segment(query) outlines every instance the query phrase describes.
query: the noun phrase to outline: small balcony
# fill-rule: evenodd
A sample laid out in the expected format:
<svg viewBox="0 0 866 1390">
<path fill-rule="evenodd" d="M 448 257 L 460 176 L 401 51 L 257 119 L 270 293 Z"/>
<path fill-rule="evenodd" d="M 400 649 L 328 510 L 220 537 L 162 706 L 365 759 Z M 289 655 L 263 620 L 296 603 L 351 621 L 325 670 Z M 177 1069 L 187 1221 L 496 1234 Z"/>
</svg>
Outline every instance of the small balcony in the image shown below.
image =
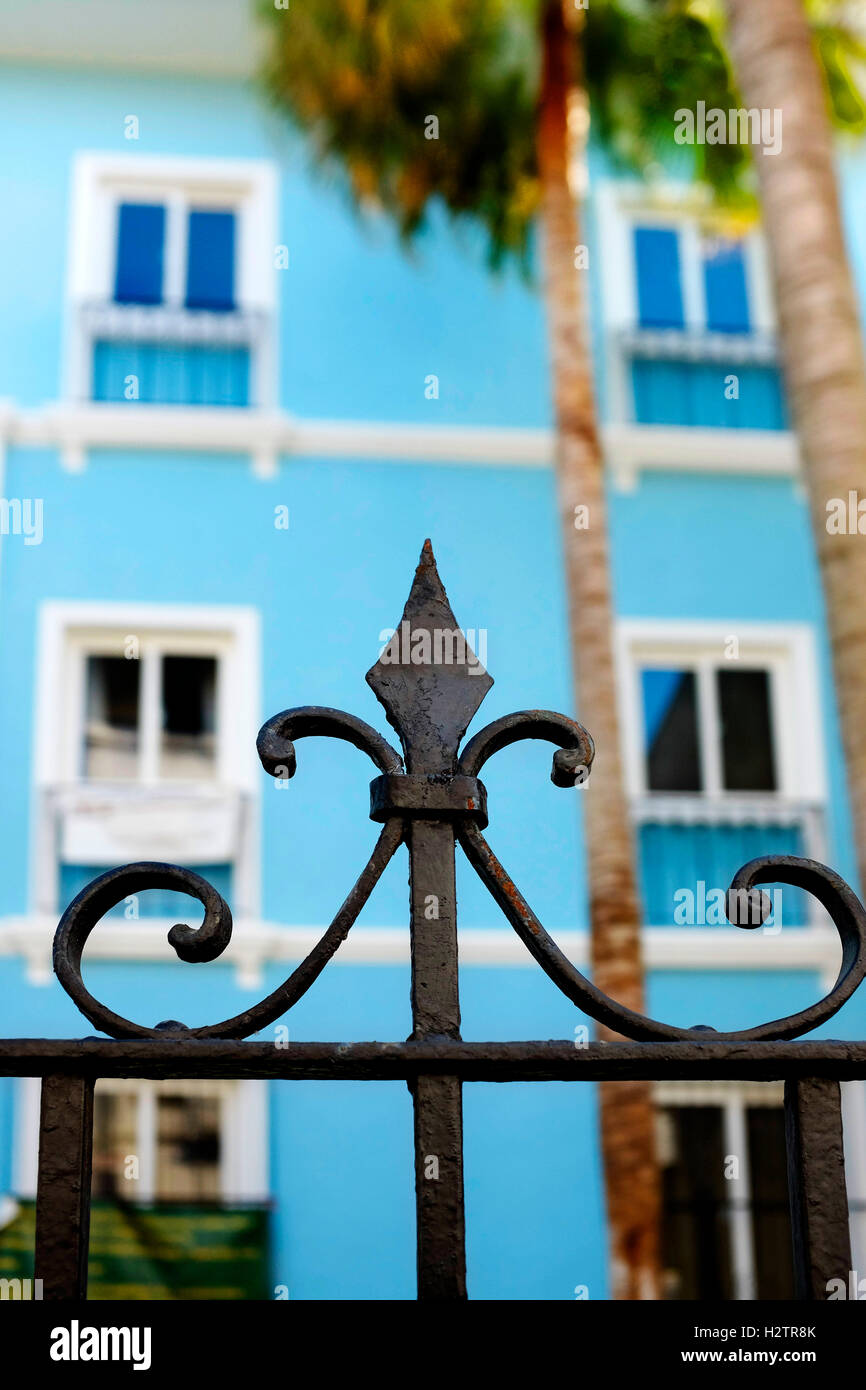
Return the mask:
<svg viewBox="0 0 866 1390">
<path fill-rule="evenodd" d="M 632 420 L 637 424 L 748 430 L 782 431 L 789 428 L 775 341 L 767 336 L 672 329 L 634 329 L 620 334 L 619 346 L 627 369 L 632 398 Z"/>
<path fill-rule="evenodd" d="M 94 781 L 47 788 L 42 793 L 41 833 L 57 872 L 41 881 L 39 911 L 52 912 L 61 909 L 96 876 L 114 865 L 140 861 L 179 861 L 201 873 L 227 898 L 243 909 L 237 893 L 242 890 L 242 877 L 236 882 L 235 868 L 245 857 L 251 826 L 250 797 L 237 789 L 215 785 L 165 782 L 156 785 Z M 176 893 L 161 889 L 143 896 L 135 910 L 136 917 L 167 917 L 189 913 L 189 900 Z M 124 917 L 123 903 L 108 915 Z"/>
<path fill-rule="evenodd" d="M 137 402 L 152 404 L 246 407 L 257 397 L 256 366 L 266 346 L 269 316 L 249 311 L 213 311 L 162 305 L 104 303 L 83 305 L 79 310 L 81 333 L 91 355 L 91 399 L 104 402 Z"/>
<path fill-rule="evenodd" d="M 657 793 L 634 800 L 633 811 L 645 923 L 651 927 L 728 926 L 719 892 L 725 893 L 735 872 L 751 859 L 766 854 L 789 854 L 823 859 L 824 816 L 821 806 L 770 795 L 743 794 L 715 796 Z M 824 916 L 815 900 L 795 887 L 769 884 L 763 887 L 780 911 L 774 911 L 771 927 L 800 927 L 818 924 Z"/>
</svg>

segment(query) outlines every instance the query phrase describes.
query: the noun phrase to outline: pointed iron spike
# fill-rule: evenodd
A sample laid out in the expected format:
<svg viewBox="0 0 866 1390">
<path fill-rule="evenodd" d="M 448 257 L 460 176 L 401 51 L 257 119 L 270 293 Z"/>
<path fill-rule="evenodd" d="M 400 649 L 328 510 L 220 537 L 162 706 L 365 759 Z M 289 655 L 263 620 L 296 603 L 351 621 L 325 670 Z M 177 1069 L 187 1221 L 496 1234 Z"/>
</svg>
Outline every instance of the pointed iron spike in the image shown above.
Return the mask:
<svg viewBox="0 0 866 1390">
<path fill-rule="evenodd" d="M 437 568 L 429 538 L 424 544 L 398 629 L 366 677 L 403 743 L 409 771 L 453 772 L 460 739 L 493 682 L 458 626 Z"/>
</svg>

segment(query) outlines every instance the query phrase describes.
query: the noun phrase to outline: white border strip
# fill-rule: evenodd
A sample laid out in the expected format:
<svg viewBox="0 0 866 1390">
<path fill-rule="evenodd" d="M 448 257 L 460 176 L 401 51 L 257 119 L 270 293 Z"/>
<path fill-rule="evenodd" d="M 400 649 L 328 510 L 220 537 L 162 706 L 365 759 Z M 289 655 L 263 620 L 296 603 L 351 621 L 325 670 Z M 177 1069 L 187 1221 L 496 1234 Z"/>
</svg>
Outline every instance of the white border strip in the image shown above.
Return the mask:
<svg viewBox="0 0 866 1390">
<path fill-rule="evenodd" d="M 555 433 L 546 428 L 426 425 L 384 422 L 298 419 L 285 412 L 229 407 L 221 408 L 122 404 L 52 404 L 39 409 L 17 409 L 8 402 L 0 404 L 0 444 L 58 448 L 64 468 L 79 472 L 86 466 L 87 450 L 112 448 L 205 451 L 250 456 L 255 473 L 272 478 L 281 455 L 447 464 L 484 464 L 494 466 L 552 467 L 554 461 Z M 633 487 L 639 473 L 645 469 L 772 475 L 797 477 L 800 460 L 794 436 L 787 432 L 636 425 L 610 425 L 601 430 L 605 454 L 619 487 Z"/>
<path fill-rule="evenodd" d="M 776 935 L 722 927 L 690 928 L 646 927 L 642 937 L 647 970 L 812 970 L 833 978 L 838 967 L 838 948 L 834 935 L 823 928 L 792 927 Z M 239 988 L 259 989 L 264 965 L 274 962 L 299 962 L 321 938 L 325 927 L 291 926 L 241 918 L 236 924 L 234 937 L 221 960 L 234 968 Z M 174 919 L 155 919 L 119 924 L 105 922 L 91 935 L 86 949 L 90 958 L 121 962 L 152 961 L 172 963 L 174 956 L 165 939 Z M 56 926 L 56 918 L 23 916 L 0 918 L 0 956 L 24 956 L 30 983 L 43 984 L 51 980 L 51 947 Z M 458 932 L 461 965 L 539 969 L 515 932 L 506 928 L 469 928 Z M 355 927 L 334 957 L 335 965 L 409 965 L 408 928 Z M 551 933 L 563 951 L 578 968 L 588 967 L 590 936 L 586 931 L 565 931 Z"/>
</svg>

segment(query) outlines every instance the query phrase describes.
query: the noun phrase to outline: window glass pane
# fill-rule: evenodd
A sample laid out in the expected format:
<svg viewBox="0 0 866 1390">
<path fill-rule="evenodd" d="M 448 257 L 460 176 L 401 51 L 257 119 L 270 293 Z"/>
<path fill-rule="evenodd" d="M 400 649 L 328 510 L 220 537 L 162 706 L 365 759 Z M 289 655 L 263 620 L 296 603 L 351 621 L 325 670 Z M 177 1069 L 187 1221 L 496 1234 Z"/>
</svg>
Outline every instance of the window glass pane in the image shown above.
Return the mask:
<svg viewBox="0 0 866 1390">
<path fill-rule="evenodd" d="M 747 333 L 750 327 L 747 295 L 744 252 L 742 242 L 719 239 L 704 244 L 704 273 L 707 327 L 716 332 Z"/>
<path fill-rule="evenodd" d="M 755 791 L 772 791 L 777 789 L 771 725 L 769 674 L 766 670 L 738 670 L 718 669 L 717 680 L 722 749 L 723 785 L 728 790 Z"/>
<path fill-rule="evenodd" d="M 212 657 L 167 656 L 162 659 L 162 723 L 160 749 L 160 775 L 167 778 L 192 779 L 214 777 L 216 768 L 215 727 L 216 660 Z"/>
<path fill-rule="evenodd" d="M 698 731 L 696 676 L 694 672 L 685 670 L 646 668 L 641 671 L 646 757 L 647 786 L 650 791 L 700 791 L 702 786 Z"/>
<path fill-rule="evenodd" d="M 684 319 L 681 283 L 678 233 L 674 228 L 635 227 L 634 240 L 640 326 L 648 328 L 683 328 Z"/>
<path fill-rule="evenodd" d="M 188 232 L 187 285 L 186 303 L 188 307 L 216 310 L 231 310 L 234 305 L 235 216 L 232 212 L 192 210 L 189 216 Z"/>
<path fill-rule="evenodd" d="M 668 1107 L 659 1113 L 659 1151 L 663 1189 L 662 1250 L 664 1293 L 670 1299 L 730 1299 L 731 1291 L 729 1235 L 725 1203 L 724 1155 L 722 1113 L 718 1107 L 689 1105 Z"/>
<path fill-rule="evenodd" d="M 162 1094 L 157 1099 L 156 1195 L 159 1200 L 216 1200 L 220 1195 L 220 1103 L 217 1097 Z"/>
<path fill-rule="evenodd" d="M 756 1297 L 761 1300 L 794 1299 L 792 1247 L 787 1183 L 784 1113 L 781 1106 L 760 1106 L 747 1109 L 747 1130 L 748 1134 L 756 1282 Z"/>
<path fill-rule="evenodd" d="M 137 1183 L 125 1176 L 126 1160 L 133 1155 L 140 1159 L 137 1129 L 138 1099 L 136 1093 L 106 1093 L 97 1086 L 94 1096 L 92 1193 L 95 1198 L 117 1198 L 131 1200 L 136 1196 Z"/>
<path fill-rule="evenodd" d="M 84 742 L 84 775 L 91 779 L 134 778 L 138 771 L 139 727 L 139 662 L 122 657 L 106 656 L 91 656 L 87 659 L 86 682 L 86 722 Z"/>
<path fill-rule="evenodd" d="M 161 205 L 123 203 L 119 206 L 116 273 L 114 297 L 117 302 L 155 304 L 162 302 L 163 258 L 165 227 L 165 208 Z"/>
</svg>

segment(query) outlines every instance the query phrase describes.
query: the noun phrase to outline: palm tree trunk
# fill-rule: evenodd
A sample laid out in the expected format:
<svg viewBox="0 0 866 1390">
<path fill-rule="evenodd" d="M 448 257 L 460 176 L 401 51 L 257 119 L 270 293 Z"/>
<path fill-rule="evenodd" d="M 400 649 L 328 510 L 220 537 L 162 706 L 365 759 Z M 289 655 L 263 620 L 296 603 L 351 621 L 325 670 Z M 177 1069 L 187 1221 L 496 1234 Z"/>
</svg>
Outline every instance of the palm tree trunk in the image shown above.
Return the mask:
<svg viewBox="0 0 866 1390">
<path fill-rule="evenodd" d="M 866 497 L 866 374 L 855 294 L 844 242 L 835 180 L 832 140 L 826 97 L 801 0 L 725 0 L 729 26 L 729 44 L 740 89 L 748 106 L 782 111 L 781 153 L 755 155 L 778 309 L 781 350 L 788 394 L 803 459 L 822 578 L 852 810 L 861 890 L 866 889 L 866 540 L 859 534 L 831 534 L 827 529 L 829 499 L 847 499 L 851 489 Z"/>
<path fill-rule="evenodd" d="M 596 741 L 597 755 L 590 780 L 581 795 L 587 846 L 593 977 L 598 986 L 633 1010 L 644 1010 L 639 905 L 635 881 L 633 848 L 623 777 L 615 681 L 603 463 L 595 412 L 592 372 L 585 321 L 586 270 L 575 268 L 575 249 L 580 241 L 577 205 L 569 185 L 570 139 L 568 122 L 569 94 L 579 89 L 577 71 L 579 43 L 571 0 L 547 0 L 542 12 L 543 62 L 537 150 L 542 193 L 543 259 L 557 434 L 557 475 L 566 571 L 570 632 L 578 715 Z M 612 1082 L 600 1086 L 601 1134 L 610 1237 L 612 1293 L 615 1298 L 657 1298 L 659 1279 L 659 1186 L 655 1155 L 652 1094 L 648 1083 Z M 590 524 L 583 530 L 575 527 L 576 507 L 588 507 Z"/>
</svg>

